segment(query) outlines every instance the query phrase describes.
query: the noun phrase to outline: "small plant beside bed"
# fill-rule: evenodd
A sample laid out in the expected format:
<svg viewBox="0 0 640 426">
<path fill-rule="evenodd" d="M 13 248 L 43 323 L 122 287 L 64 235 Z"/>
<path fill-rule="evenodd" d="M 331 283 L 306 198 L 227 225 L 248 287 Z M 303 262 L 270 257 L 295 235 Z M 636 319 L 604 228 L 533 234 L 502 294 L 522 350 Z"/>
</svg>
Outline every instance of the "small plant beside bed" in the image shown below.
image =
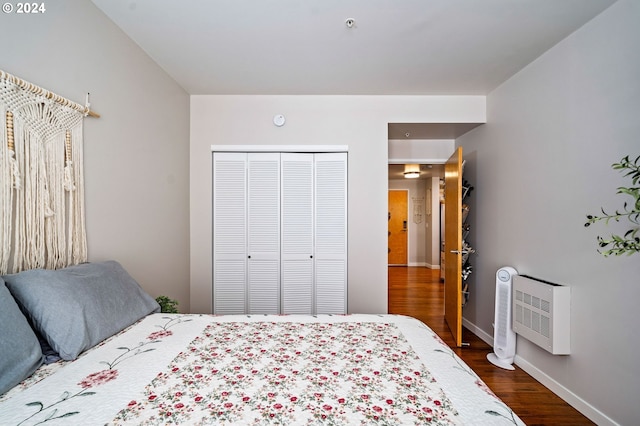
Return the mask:
<svg viewBox="0 0 640 426">
<path fill-rule="evenodd" d="M 163 295 L 156 297 L 156 302 L 160 305 L 162 313 L 178 313 L 178 302 L 175 300 Z"/>
</svg>

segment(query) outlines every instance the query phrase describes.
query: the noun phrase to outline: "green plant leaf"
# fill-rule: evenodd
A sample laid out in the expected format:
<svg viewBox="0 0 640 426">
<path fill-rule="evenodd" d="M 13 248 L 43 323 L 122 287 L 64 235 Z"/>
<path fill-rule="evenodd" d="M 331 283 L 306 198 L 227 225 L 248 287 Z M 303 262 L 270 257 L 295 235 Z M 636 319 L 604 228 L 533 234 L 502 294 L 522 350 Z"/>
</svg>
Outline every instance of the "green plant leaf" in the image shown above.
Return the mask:
<svg viewBox="0 0 640 426">
<path fill-rule="evenodd" d="M 634 199 L 633 203 L 624 200 L 622 211 L 616 209 L 614 214 L 608 214 L 602 206 L 601 208 L 602 216 L 598 216 L 587 214 L 587 222 L 583 225 L 587 227 L 598 221 L 603 221 L 607 226 L 611 220 L 618 222 L 625 218 L 634 225 L 640 225 L 640 187 L 634 186 L 628 187 L 618 187 L 616 194 L 627 195 Z M 613 255 L 618 256 L 624 254 L 629 255 L 640 252 L 640 240 L 637 236 L 640 227 L 633 227 L 624 233 L 622 237 L 618 235 L 613 235 L 607 240 L 597 235 L 598 246 L 602 249 L 609 247 L 606 251 L 597 250 L 606 257 Z M 613 163 L 611 167 L 615 170 L 623 172 L 623 177 L 630 177 L 632 181 L 632 185 L 636 185 L 640 179 L 640 156 L 639 154 L 632 163 L 627 155 L 617 163 Z"/>
<path fill-rule="evenodd" d="M 156 298 L 156 302 L 160 305 L 162 314 L 163 313 L 178 313 L 178 308 L 177 310 L 178 303 L 177 301 L 166 296 L 161 295 Z"/>
</svg>

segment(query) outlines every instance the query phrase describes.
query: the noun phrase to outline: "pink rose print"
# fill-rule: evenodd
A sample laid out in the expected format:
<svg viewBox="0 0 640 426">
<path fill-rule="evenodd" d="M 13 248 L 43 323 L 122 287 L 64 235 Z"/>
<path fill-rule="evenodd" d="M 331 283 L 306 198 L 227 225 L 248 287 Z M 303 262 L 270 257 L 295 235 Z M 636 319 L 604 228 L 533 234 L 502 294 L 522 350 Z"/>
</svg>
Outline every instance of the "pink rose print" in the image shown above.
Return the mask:
<svg viewBox="0 0 640 426">
<path fill-rule="evenodd" d="M 172 331 L 168 330 L 161 330 L 152 333 L 146 338 L 149 340 L 156 340 L 173 335 Z"/>
<path fill-rule="evenodd" d="M 161 423 L 168 420 L 176 424 L 190 424 L 206 415 L 216 422 L 230 424 L 248 424 L 255 410 L 261 414 L 255 423 L 296 424 L 310 411 L 314 422 L 326 424 L 346 424 L 353 420 L 359 424 L 423 424 L 435 421 L 444 426 L 455 423 L 455 412 L 444 395 L 438 394 L 436 385 L 431 389 L 432 378 L 400 333 L 394 336 L 395 326 L 384 324 L 313 324 L 314 332 L 301 335 L 303 325 L 291 322 L 276 323 L 260 322 L 241 324 L 220 322 L 193 341 L 170 365 L 142 399 L 133 400 L 117 420 L 132 423 L 150 418 Z M 144 343 L 161 345 L 170 332 L 160 330 L 149 334 Z M 343 353 L 325 345 L 335 340 L 351 345 Z M 89 387 L 111 379 L 106 376 L 84 379 Z M 197 392 L 201 383 L 215 387 L 216 391 L 204 393 Z M 248 339 L 252 345 L 238 345 L 238 335 Z M 343 383 L 353 388 L 346 395 L 341 387 Z M 265 363 L 269 365 L 268 370 L 258 368 Z M 343 364 L 349 366 L 341 371 L 337 366 Z"/>
<path fill-rule="evenodd" d="M 91 374 L 77 384 L 85 389 L 100 385 L 108 382 L 117 378 L 118 374 L 118 370 L 104 370 Z"/>
</svg>

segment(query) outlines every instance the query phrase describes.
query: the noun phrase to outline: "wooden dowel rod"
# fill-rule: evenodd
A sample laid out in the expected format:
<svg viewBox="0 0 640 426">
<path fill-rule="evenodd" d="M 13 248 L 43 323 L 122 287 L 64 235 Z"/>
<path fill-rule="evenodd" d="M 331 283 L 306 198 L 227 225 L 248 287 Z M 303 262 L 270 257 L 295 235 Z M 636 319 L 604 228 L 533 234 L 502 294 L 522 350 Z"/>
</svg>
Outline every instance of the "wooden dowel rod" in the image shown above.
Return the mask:
<svg viewBox="0 0 640 426">
<path fill-rule="evenodd" d="M 89 109 L 84 106 L 70 100 L 31 83 L 5 72 L 5 71 L 0 70 L 0 78 L 8 80 L 24 89 L 31 91 L 33 93 L 45 96 L 45 97 L 63 105 L 70 107 L 95 118 L 100 118 L 99 114 Z"/>
</svg>

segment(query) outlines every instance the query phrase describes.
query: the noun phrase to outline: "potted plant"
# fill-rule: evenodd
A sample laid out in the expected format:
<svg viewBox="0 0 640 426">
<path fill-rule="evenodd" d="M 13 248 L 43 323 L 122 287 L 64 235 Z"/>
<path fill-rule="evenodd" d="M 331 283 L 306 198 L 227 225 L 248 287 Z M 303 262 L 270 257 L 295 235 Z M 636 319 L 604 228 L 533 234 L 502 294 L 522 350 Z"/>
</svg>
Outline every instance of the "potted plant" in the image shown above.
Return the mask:
<svg viewBox="0 0 640 426">
<path fill-rule="evenodd" d="M 160 306 L 162 313 L 178 313 L 178 303 L 177 301 L 166 296 L 161 295 L 155 299 Z"/>
</svg>

